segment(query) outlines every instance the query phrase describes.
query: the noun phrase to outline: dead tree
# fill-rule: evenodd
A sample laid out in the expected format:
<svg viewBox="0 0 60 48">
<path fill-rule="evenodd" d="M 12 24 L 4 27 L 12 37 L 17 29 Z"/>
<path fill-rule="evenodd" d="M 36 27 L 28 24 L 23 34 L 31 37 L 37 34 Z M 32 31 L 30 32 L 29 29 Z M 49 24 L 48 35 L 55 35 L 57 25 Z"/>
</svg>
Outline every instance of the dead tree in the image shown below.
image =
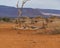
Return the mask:
<svg viewBox="0 0 60 48">
<path fill-rule="evenodd" d="M 19 8 L 19 0 L 18 0 L 17 5 L 16 4 L 18 11 L 18 13 L 17 22 L 19 29 L 21 25 L 20 18 L 21 16 L 22 18 L 22 13 L 23 7 L 28 0 L 23 0 L 22 3 L 21 8 Z"/>
</svg>

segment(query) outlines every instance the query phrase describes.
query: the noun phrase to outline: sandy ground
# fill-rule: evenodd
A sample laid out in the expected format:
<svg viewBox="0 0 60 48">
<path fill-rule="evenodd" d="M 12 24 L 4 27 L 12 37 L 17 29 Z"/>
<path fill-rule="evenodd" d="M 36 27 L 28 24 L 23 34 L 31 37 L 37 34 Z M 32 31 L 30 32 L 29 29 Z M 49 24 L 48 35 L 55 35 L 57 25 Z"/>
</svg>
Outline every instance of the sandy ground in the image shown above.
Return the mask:
<svg viewBox="0 0 60 48">
<path fill-rule="evenodd" d="M 0 48 L 60 48 L 60 35 L 45 35 L 33 34 L 29 34 L 33 31 L 24 31 L 26 30 L 23 31 L 21 30 L 15 30 L 11 27 L 15 25 L 14 24 L 8 23 L 0 23 Z M 18 35 L 18 31 L 21 33 L 19 34 Z M 35 31 L 34 30 L 34 32 L 35 32 Z"/>
</svg>

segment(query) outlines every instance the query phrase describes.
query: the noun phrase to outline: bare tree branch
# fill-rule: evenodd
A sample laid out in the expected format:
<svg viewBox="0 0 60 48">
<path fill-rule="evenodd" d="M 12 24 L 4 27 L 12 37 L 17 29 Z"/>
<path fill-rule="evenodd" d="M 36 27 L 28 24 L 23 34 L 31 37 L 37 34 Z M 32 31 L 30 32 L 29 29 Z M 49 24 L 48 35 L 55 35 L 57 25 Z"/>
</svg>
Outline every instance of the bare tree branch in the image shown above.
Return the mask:
<svg viewBox="0 0 60 48">
<path fill-rule="evenodd" d="M 18 9 L 18 13 L 17 22 L 19 25 L 20 26 L 21 26 L 20 19 L 20 18 L 22 15 L 22 11 L 24 4 L 29 0 L 24 0 L 22 1 L 21 10 L 19 7 L 19 0 L 18 0 L 16 5 Z"/>
</svg>

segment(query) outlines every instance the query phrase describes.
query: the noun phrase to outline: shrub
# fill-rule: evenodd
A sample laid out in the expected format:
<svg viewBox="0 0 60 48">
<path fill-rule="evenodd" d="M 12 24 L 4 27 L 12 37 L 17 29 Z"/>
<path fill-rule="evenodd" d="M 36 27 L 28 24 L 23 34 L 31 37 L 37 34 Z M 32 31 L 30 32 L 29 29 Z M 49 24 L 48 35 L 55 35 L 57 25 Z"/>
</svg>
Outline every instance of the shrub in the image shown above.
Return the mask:
<svg viewBox="0 0 60 48">
<path fill-rule="evenodd" d="M 10 18 L 5 17 L 1 19 L 4 21 L 7 22 L 11 21 L 10 20 Z"/>
<path fill-rule="evenodd" d="M 0 18 L 0 22 L 2 19 L 3 18 Z"/>
<path fill-rule="evenodd" d="M 60 29 L 56 29 L 52 32 L 50 33 L 53 35 L 60 34 Z"/>
</svg>

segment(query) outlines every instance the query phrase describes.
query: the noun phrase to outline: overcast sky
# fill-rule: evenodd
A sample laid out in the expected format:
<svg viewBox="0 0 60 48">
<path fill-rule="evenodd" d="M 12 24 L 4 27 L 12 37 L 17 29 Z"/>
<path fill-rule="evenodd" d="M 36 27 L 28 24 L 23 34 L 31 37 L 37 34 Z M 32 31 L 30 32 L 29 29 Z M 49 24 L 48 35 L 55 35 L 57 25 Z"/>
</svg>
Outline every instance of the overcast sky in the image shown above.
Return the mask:
<svg viewBox="0 0 60 48">
<path fill-rule="evenodd" d="M 28 1 L 25 5 L 24 7 L 27 8 L 37 8 L 50 9 L 56 9 L 60 10 L 60 0 L 30 0 L 32 1 Z M 17 0 L 0 0 L 0 5 L 3 5 L 16 7 L 16 4 Z M 21 6 L 22 0 L 18 0 L 20 1 L 19 6 Z"/>
</svg>

